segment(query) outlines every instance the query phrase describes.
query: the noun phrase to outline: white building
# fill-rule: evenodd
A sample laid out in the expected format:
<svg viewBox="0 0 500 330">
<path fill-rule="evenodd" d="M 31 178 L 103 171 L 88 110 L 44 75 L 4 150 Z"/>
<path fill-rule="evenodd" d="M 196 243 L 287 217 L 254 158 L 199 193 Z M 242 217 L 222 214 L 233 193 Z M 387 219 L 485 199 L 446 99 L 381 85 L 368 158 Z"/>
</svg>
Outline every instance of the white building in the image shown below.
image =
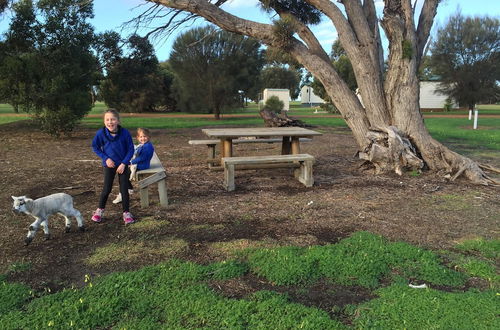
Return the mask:
<svg viewBox="0 0 500 330">
<path fill-rule="evenodd" d="M 430 111 L 434 110 L 438 111 L 442 111 L 446 103 L 447 96 L 437 91 L 438 86 L 440 82 L 432 81 L 420 81 L 420 106 L 421 110 L 426 111 Z M 456 102 L 452 102 L 452 108 L 454 109 L 458 108 L 458 104 Z"/>
<path fill-rule="evenodd" d="M 289 104 L 290 100 L 290 94 L 289 89 L 277 89 L 266 88 L 263 92 L 263 104 L 265 104 L 268 99 L 272 96 L 276 96 L 283 102 L 284 106 L 283 110 L 288 111 L 290 108 Z"/>
<path fill-rule="evenodd" d="M 300 94 L 301 104 L 303 105 L 316 106 L 320 104 L 325 103 L 325 101 L 314 93 L 313 88 L 310 86 L 303 86 L 301 89 Z"/>
<path fill-rule="evenodd" d="M 422 111 L 443 111 L 445 104 L 446 104 L 447 96 L 437 91 L 438 86 L 440 82 L 432 81 L 420 81 L 420 107 Z M 312 87 L 304 86 L 301 90 L 301 104 L 308 104 L 317 105 L 325 102 L 312 92 Z M 452 102 L 452 108 L 456 109 L 460 106 L 455 102 Z M 360 94 L 357 90 L 356 94 L 363 104 Z M 311 89 L 309 92 L 307 88 Z"/>
</svg>

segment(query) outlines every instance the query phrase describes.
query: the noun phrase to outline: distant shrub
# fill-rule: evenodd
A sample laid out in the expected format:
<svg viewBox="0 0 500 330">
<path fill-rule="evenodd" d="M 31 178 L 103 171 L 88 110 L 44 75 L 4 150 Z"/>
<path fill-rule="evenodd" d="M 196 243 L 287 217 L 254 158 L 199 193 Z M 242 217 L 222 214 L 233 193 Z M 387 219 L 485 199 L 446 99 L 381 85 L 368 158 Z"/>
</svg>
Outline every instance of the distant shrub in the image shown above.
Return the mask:
<svg viewBox="0 0 500 330">
<path fill-rule="evenodd" d="M 271 111 L 278 113 L 280 113 L 284 108 L 284 102 L 280 100 L 277 96 L 270 96 L 265 103 L 265 108 L 266 108 Z"/>
<path fill-rule="evenodd" d="M 322 111 L 327 111 L 329 113 L 339 113 L 338 109 L 332 104 L 330 103 L 323 103 L 318 106 L 320 107 Z"/>
<path fill-rule="evenodd" d="M 446 112 L 448 112 L 452 110 L 453 108 L 453 103 L 451 99 L 449 98 L 447 98 L 443 107 L 443 110 Z"/>
</svg>

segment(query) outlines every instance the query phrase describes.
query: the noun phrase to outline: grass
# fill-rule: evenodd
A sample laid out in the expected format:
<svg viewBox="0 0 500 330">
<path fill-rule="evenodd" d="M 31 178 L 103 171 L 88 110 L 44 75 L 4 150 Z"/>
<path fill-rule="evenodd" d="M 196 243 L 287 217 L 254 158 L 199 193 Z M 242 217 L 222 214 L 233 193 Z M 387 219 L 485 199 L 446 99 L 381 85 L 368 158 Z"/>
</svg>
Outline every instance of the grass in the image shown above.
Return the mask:
<svg viewBox="0 0 500 330">
<path fill-rule="evenodd" d="M 448 145 L 453 149 L 459 151 L 479 152 L 482 150 L 500 150 L 500 118 L 489 118 L 479 119 L 478 123 L 479 129 L 472 129 L 472 122 L 465 118 L 427 118 L 425 121 L 427 127 L 434 138 Z"/>
<path fill-rule="evenodd" d="M 363 329 L 367 328 L 388 329 L 427 329 L 431 328 L 462 329 L 495 329 L 499 328 L 497 287 L 481 291 L 477 289 L 465 290 L 463 285 L 469 276 L 453 263 L 445 265 L 437 253 L 402 242 L 390 242 L 380 236 L 365 232 L 358 232 L 336 244 L 304 248 L 290 247 L 237 249 L 237 258 L 207 265 L 203 265 L 172 259 L 157 265 L 145 267 L 136 271 L 115 273 L 95 279 L 85 276 L 85 287 L 66 289 L 60 292 L 35 295 L 27 286 L 8 282 L 0 276 L 0 323 L 3 329 L 48 328 L 65 329 L 71 327 L 79 328 L 146 329 L 198 328 L 317 329 Z M 354 305 L 338 305 L 329 310 L 301 304 L 285 293 L 287 288 L 297 288 L 297 292 L 307 293 L 308 285 L 320 279 L 355 289 L 360 285 L 371 289 L 371 299 Z M 212 288 L 211 282 L 220 288 L 224 283 L 238 281 L 244 274 L 253 274 L 260 277 L 260 281 L 270 281 L 278 290 L 257 290 L 239 298 L 228 298 Z M 490 251 L 490 240 L 482 243 L 461 243 L 464 254 L 471 250 Z M 408 286 L 410 280 L 423 281 L 431 287 L 426 289 L 415 289 Z M 458 252 L 452 252 L 462 258 L 475 258 Z M 489 276 L 480 272 L 473 275 L 478 277 Z M 486 258 L 487 262 L 494 264 L 494 260 Z M 444 285 L 447 289 L 443 291 L 438 289 Z"/>
<path fill-rule="evenodd" d="M 158 260 L 168 259 L 183 251 L 187 248 L 188 243 L 180 239 L 166 239 L 158 241 L 154 241 L 137 237 L 136 239 L 127 241 L 128 240 L 123 240 L 118 243 L 113 243 L 97 248 L 95 252 L 84 261 L 88 265 L 94 266 L 102 264 L 133 263 L 144 258 L 144 254 L 146 254 L 151 258 Z"/>
</svg>

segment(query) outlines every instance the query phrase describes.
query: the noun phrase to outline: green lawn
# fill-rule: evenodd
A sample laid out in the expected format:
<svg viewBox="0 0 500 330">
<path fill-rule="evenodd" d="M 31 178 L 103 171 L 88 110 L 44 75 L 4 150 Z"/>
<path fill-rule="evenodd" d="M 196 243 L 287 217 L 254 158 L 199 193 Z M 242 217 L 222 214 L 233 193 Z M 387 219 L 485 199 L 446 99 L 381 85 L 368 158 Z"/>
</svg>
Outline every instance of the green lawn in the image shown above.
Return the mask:
<svg viewBox="0 0 500 330">
<path fill-rule="evenodd" d="M 477 131 L 472 129 L 472 122 L 468 118 L 466 111 L 440 112 L 439 115 L 449 115 L 450 118 L 426 118 L 425 122 L 433 137 L 456 150 L 461 151 L 467 154 L 479 152 L 500 150 L 500 119 L 485 116 L 481 117 L 481 114 L 500 114 L 500 105 L 481 105 L 478 107 L 480 112 Z M 192 128 L 223 125 L 228 126 L 255 126 L 262 125 L 262 120 L 258 115 L 258 105 L 251 102 L 248 107 L 241 109 L 235 109 L 229 113 L 253 114 L 256 116 L 243 118 L 225 117 L 218 121 L 210 117 L 204 118 L 191 114 L 190 118 L 184 118 L 185 113 L 172 113 L 173 117 L 154 118 L 150 117 L 144 117 L 139 114 L 129 117 L 124 117 L 122 121 L 124 126 L 133 129 L 138 127 L 159 128 Z M 347 127 L 343 119 L 331 117 L 309 117 L 301 119 L 307 123 L 318 126 L 335 127 Z M 25 120 L 27 116 L 14 117 L 8 115 L 14 113 L 12 107 L 0 103 L 0 125 L 19 120 Z M 304 107 L 298 102 L 292 102 L 289 116 L 311 115 L 314 110 L 308 107 Z M 102 127 L 102 119 L 87 117 L 82 122 L 83 126 L 94 128 Z M 97 103 L 89 114 L 98 115 L 103 113 L 106 107 L 103 103 Z M 458 114 L 464 118 L 451 118 Z"/>
<path fill-rule="evenodd" d="M 499 329 L 497 292 L 499 276 L 495 274 L 494 257 L 498 255 L 499 241 L 464 242 L 457 248 L 459 252 L 448 255 L 446 266 L 438 254 L 403 242 L 390 242 L 382 237 L 366 232 L 357 232 L 335 244 L 303 248 L 292 246 L 239 250 L 235 258 L 207 265 L 172 259 L 131 272 L 118 272 L 99 278 L 85 277 L 85 287 L 79 289 L 69 288 L 56 293 L 36 293 L 26 286 L 8 282 L 0 276 L 0 323 L 3 329 L 43 329 L 47 328 L 118 329 L 318 329 Z M 367 294 L 364 302 L 329 307 L 305 306 L 286 293 L 288 289 L 295 288 L 294 292 L 305 295 L 319 279 L 332 287 L 328 293 L 334 297 L 339 289 L 341 295 L 353 289 L 353 294 L 363 288 Z M 209 284 L 214 282 L 221 288 L 247 274 L 259 276 L 261 282 L 268 281 L 278 290 L 257 290 L 239 298 L 227 298 Z M 474 289 L 462 290 L 470 275 L 490 282 L 490 288 L 483 290 Z M 481 262 L 491 269 L 489 273 L 471 272 L 466 266 L 472 261 Z M 409 281 L 426 282 L 431 288 L 417 289 L 409 287 Z M 497 254 L 489 255 L 490 249 L 497 249 Z M 14 271 L 26 271 L 27 265 Z"/>
</svg>

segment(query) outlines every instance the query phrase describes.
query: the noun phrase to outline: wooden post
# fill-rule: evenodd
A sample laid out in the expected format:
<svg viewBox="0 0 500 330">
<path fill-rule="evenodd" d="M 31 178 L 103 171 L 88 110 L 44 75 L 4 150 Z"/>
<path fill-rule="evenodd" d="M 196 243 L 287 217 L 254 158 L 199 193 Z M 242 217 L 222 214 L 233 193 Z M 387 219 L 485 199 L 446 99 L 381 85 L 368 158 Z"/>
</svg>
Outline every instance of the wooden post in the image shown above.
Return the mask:
<svg viewBox="0 0 500 330">
<path fill-rule="evenodd" d="M 149 205 L 149 195 L 148 186 L 144 186 L 146 187 L 141 188 L 139 194 L 140 192 L 140 201 L 141 207 L 148 207 Z"/>
<path fill-rule="evenodd" d="M 216 154 L 215 149 L 216 145 L 214 144 L 207 144 L 208 150 L 208 160 L 215 160 L 215 156 Z M 212 168 L 214 166 L 213 163 L 214 162 L 208 162 L 208 168 Z"/>
<path fill-rule="evenodd" d="M 221 148 L 221 157 L 232 157 L 232 139 L 230 138 L 226 139 L 222 139 Z"/>
<path fill-rule="evenodd" d="M 158 186 L 160 205 L 163 207 L 167 207 L 168 205 L 168 199 L 166 187 L 166 181 L 167 180 L 163 179 L 159 181 L 158 182 Z"/>
<path fill-rule="evenodd" d="M 312 187 L 314 183 L 313 172 L 313 160 L 307 160 L 303 162 L 303 166 L 302 175 L 304 181 L 303 182 L 306 187 Z"/>
<path fill-rule="evenodd" d="M 282 150 L 281 154 L 284 155 L 290 154 L 291 150 L 291 148 L 290 137 L 286 136 L 283 136 L 282 143 Z"/>
<path fill-rule="evenodd" d="M 292 137 L 291 140 L 291 153 L 294 154 L 300 154 L 300 142 L 299 137 Z"/>
<path fill-rule="evenodd" d="M 235 189 L 234 177 L 235 173 L 235 166 L 232 164 L 228 164 L 224 163 L 224 185 L 227 191 L 234 191 Z"/>
</svg>

